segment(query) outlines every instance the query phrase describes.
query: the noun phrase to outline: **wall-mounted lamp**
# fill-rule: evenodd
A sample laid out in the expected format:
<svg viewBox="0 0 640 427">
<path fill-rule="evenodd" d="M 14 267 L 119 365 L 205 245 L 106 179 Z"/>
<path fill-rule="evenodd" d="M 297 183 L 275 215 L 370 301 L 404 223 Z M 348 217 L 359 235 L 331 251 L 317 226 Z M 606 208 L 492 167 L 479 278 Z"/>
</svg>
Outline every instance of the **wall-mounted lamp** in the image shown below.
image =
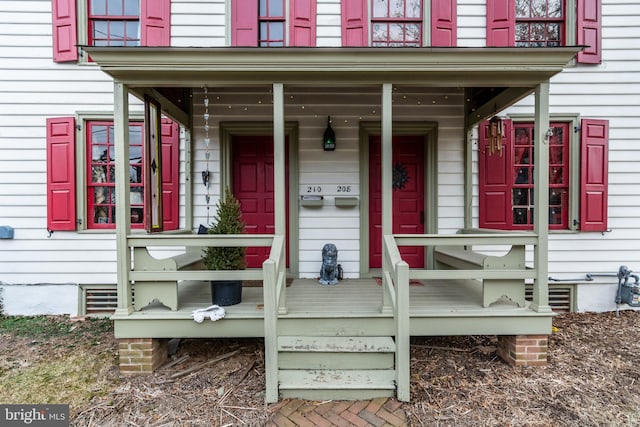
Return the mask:
<svg viewBox="0 0 640 427">
<path fill-rule="evenodd" d="M 489 121 L 488 137 L 489 141 L 489 155 L 493 154 L 498 153 L 502 156 L 502 151 L 503 147 L 502 140 L 504 136 L 504 132 L 503 121 L 497 116 L 493 116 Z"/>
<path fill-rule="evenodd" d="M 324 133 L 323 140 L 323 149 L 326 151 L 331 151 L 335 150 L 336 146 L 336 140 L 335 133 L 331 127 L 331 123 L 330 116 L 328 116 L 328 122 L 327 127 Z"/>
</svg>

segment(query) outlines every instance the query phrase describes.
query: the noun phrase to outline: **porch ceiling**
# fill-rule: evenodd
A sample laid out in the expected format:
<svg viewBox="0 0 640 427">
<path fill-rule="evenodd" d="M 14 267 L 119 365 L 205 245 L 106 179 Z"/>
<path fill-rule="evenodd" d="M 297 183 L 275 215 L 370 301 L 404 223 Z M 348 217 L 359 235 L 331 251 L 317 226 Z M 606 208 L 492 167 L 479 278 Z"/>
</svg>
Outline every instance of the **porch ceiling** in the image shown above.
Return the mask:
<svg viewBox="0 0 640 427">
<path fill-rule="evenodd" d="M 270 85 L 275 82 L 291 85 L 319 86 L 374 85 L 389 83 L 396 85 L 414 85 L 464 88 L 469 99 L 468 122 L 473 123 L 490 116 L 527 95 L 541 82 L 560 72 L 582 47 L 535 48 L 283 48 L 112 47 L 82 47 L 101 68 L 116 81 L 127 84 L 130 91 L 139 96 L 154 90 L 153 96 L 164 98 L 163 108 L 167 101 L 189 115 L 186 88 L 203 86 Z"/>
</svg>

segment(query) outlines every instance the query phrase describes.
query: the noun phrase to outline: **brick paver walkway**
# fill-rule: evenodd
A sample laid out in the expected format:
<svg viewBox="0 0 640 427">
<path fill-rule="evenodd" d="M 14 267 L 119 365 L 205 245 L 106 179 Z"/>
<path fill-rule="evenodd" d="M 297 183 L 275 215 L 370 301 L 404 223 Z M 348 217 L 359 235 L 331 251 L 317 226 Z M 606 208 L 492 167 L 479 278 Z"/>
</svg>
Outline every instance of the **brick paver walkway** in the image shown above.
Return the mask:
<svg viewBox="0 0 640 427">
<path fill-rule="evenodd" d="M 408 426 L 407 418 L 401 407 L 402 403 L 392 399 L 378 398 L 373 400 L 355 401 L 329 401 L 325 402 L 298 400 L 284 400 L 278 404 L 277 411 L 266 425 L 270 427 L 330 427 L 334 426 L 345 427 L 355 426 L 360 427 L 370 426 L 381 427 L 393 427 Z"/>
</svg>

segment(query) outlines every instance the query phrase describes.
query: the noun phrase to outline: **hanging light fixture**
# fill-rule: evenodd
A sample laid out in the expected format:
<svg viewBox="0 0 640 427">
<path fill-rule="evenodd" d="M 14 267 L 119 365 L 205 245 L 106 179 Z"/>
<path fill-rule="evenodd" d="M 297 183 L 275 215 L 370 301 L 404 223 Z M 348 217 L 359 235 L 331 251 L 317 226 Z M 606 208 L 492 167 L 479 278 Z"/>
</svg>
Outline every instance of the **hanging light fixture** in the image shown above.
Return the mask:
<svg viewBox="0 0 640 427">
<path fill-rule="evenodd" d="M 328 117 L 328 122 L 327 127 L 324 133 L 323 140 L 323 149 L 326 151 L 334 151 L 336 147 L 336 140 L 335 133 L 331 127 L 331 120 L 329 115 Z"/>
<path fill-rule="evenodd" d="M 504 129 L 502 119 L 497 116 L 493 116 L 489 121 L 488 137 L 489 141 L 489 155 L 499 153 L 500 156 L 502 156 L 502 140 L 504 136 Z"/>
</svg>

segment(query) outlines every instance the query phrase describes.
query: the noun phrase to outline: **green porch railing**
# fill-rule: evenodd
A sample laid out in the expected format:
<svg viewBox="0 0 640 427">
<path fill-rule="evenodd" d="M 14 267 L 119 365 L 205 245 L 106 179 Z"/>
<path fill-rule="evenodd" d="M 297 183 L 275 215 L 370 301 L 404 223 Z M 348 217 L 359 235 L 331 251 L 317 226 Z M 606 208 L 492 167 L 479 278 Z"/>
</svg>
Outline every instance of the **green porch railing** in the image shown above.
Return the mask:
<svg viewBox="0 0 640 427">
<path fill-rule="evenodd" d="M 383 295 L 382 312 L 392 310 L 395 326 L 395 342 L 396 398 L 401 401 L 410 401 L 410 333 L 409 324 L 410 320 L 409 305 L 409 265 L 403 261 L 393 236 L 385 234 L 384 239 L 383 273 L 382 284 L 384 290 Z"/>
<path fill-rule="evenodd" d="M 284 237 L 280 235 L 201 235 L 155 234 L 141 236 L 133 235 L 127 237 L 127 244 L 131 252 L 132 262 L 123 288 L 125 293 L 118 292 L 118 305 L 130 312 L 134 310 L 131 306 L 132 283 L 138 281 L 155 281 L 160 282 L 186 280 L 263 280 L 265 355 L 266 387 L 266 402 L 278 402 L 277 318 L 279 314 L 286 313 L 286 266 Z M 261 269 L 255 269 L 220 271 L 205 270 L 204 268 L 173 271 L 162 269 L 162 261 L 172 257 L 169 255 L 149 264 L 148 256 L 136 261 L 135 253 L 148 253 L 149 249 L 170 254 L 177 253 L 181 256 L 186 253 L 199 254 L 204 247 L 270 247 L 269 259 L 265 260 Z M 145 270 L 136 270 L 136 262 L 147 262 Z M 135 250 L 143 248 L 144 252 Z"/>
</svg>

